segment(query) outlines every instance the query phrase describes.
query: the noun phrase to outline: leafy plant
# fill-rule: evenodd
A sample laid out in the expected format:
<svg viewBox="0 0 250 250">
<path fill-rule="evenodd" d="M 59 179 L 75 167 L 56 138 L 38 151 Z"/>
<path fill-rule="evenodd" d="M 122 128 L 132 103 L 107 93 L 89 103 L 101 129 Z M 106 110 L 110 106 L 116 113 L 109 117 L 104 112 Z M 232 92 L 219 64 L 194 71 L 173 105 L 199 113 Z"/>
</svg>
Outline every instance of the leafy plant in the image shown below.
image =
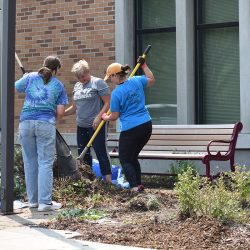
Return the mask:
<svg viewBox="0 0 250 250">
<path fill-rule="evenodd" d="M 72 186 L 75 193 L 79 195 L 84 195 L 85 197 L 86 193 L 86 183 L 80 180 L 77 181 L 72 183 Z"/>
<path fill-rule="evenodd" d="M 155 197 L 150 197 L 147 202 L 146 204 L 149 210 L 151 211 L 155 211 L 159 210 L 159 209 L 161 205 L 160 201 Z"/>
<path fill-rule="evenodd" d="M 24 165 L 22 155 L 22 151 L 20 146 L 16 146 L 14 149 L 14 165 L 16 168 L 16 172 L 22 174 L 20 175 L 24 175 Z"/>
<path fill-rule="evenodd" d="M 248 183 L 245 179 L 250 180 L 246 178 L 247 173 L 243 173 L 237 170 L 235 173 L 228 173 L 227 175 L 231 177 L 232 181 L 232 185 L 235 185 L 236 189 L 230 189 L 226 184 L 223 175 L 214 182 L 209 181 L 206 177 L 194 176 L 191 167 L 189 167 L 186 172 L 178 175 L 179 180 L 176 184 L 175 190 L 176 190 L 180 206 L 181 213 L 188 216 L 205 215 L 211 216 L 223 222 L 227 222 L 231 221 L 242 222 L 246 220 L 246 211 L 243 210 L 241 204 L 242 200 L 246 201 L 249 194 L 248 191 Z"/>
<path fill-rule="evenodd" d="M 246 167 L 245 166 L 241 167 L 240 166 L 236 166 L 235 168 L 235 172 L 233 172 L 231 173 L 232 185 L 235 191 L 239 193 L 239 199 L 242 206 L 242 207 L 246 207 L 249 205 L 250 201 L 250 171 L 246 171 Z"/>
<path fill-rule="evenodd" d="M 70 210 L 66 210 L 62 211 L 61 212 L 57 214 L 56 218 L 59 220 L 61 220 L 65 218 L 68 219 L 75 218 L 77 217 L 83 220 L 87 219 L 88 220 L 97 220 L 106 217 L 107 215 L 105 212 L 96 210 L 94 209 L 86 210 L 88 211 L 81 209 L 74 209 Z"/>
<path fill-rule="evenodd" d="M 22 155 L 22 151 L 20 146 L 16 146 L 14 149 L 14 197 L 17 198 L 24 199 L 26 195 L 26 190 L 24 172 L 24 165 Z"/>
<path fill-rule="evenodd" d="M 19 177 L 21 176 L 17 173 L 15 174 L 14 175 L 14 197 L 17 198 L 24 199 L 26 194 L 26 188 L 24 180 L 24 177 Z"/>
<path fill-rule="evenodd" d="M 197 212 L 201 214 L 209 215 L 223 222 L 234 221 L 240 221 L 244 220 L 245 212 L 241 209 L 240 202 L 240 196 L 238 192 L 233 192 L 226 187 L 224 180 L 222 175 L 217 181 L 215 186 L 209 181 L 202 189 L 203 195 L 200 196 L 200 208 L 202 208 L 202 204 L 204 209 L 199 209 Z"/>
<path fill-rule="evenodd" d="M 187 170 L 180 174 L 178 174 L 178 181 L 175 186 L 175 190 L 177 191 L 177 195 L 179 200 L 181 212 L 186 215 L 188 216 L 196 214 L 195 213 L 196 208 L 197 194 L 199 193 L 199 189 L 201 184 L 201 182 L 199 177 L 194 175 L 192 167 L 190 166 L 191 167 L 187 167 Z"/>
<path fill-rule="evenodd" d="M 68 219 L 82 216 L 83 215 L 85 211 L 81 209 L 73 209 L 69 210 L 65 210 L 58 213 L 56 217 L 59 221 L 60 220 L 64 218 Z"/>
<path fill-rule="evenodd" d="M 191 168 L 194 175 L 196 171 L 196 169 L 195 165 L 192 161 L 184 160 L 178 160 L 174 163 L 171 163 L 170 166 L 170 170 L 171 174 L 174 174 L 178 176 L 178 174 L 180 174 L 186 171 L 187 171 L 188 168 Z"/>
<path fill-rule="evenodd" d="M 93 195 L 91 199 L 93 203 L 94 206 L 100 204 L 103 200 L 104 202 L 104 198 L 101 194 L 97 193 Z"/>
<path fill-rule="evenodd" d="M 90 209 L 92 210 L 87 210 L 81 217 L 80 215 L 80 219 L 94 220 L 98 220 L 103 218 L 107 216 L 107 214 L 105 212 L 96 210 L 94 209 Z"/>
</svg>

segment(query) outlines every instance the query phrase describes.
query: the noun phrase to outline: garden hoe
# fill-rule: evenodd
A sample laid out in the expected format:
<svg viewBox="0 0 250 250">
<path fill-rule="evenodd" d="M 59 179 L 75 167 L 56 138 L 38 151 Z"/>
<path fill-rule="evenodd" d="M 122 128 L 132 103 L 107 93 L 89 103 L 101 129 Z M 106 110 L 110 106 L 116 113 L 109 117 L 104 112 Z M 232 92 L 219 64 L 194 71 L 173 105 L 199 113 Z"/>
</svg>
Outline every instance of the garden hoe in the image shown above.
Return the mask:
<svg viewBox="0 0 250 250">
<path fill-rule="evenodd" d="M 99 125 L 95 131 L 93 135 L 84 149 L 80 155 L 77 159 L 79 159 L 82 163 L 84 158 L 85 155 L 88 151 L 92 145 L 93 142 L 100 130 L 103 126 L 106 123 L 104 122 L 106 121 L 102 120 Z M 131 73 L 129 77 L 129 78 L 133 77 L 136 72 L 141 65 L 141 63 L 137 63 L 137 64 Z M 146 58 L 146 57 L 148 53 L 151 48 L 151 44 L 150 46 L 149 44 L 143 53 L 142 58 Z M 107 115 L 109 115 L 110 114 L 110 110 L 108 110 Z"/>
<path fill-rule="evenodd" d="M 53 167 L 54 176 L 56 176 L 60 178 L 64 178 L 67 176 L 71 177 L 74 179 L 80 179 L 81 175 L 81 174 L 78 168 L 76 160 L 71 154 L 70 148 L 62 136 L 56 128 L 56 153 L 54 162 Z M 27 73 L 26 72 L 17 54 L 18 53 L 15 53 L 15 57 L 18 64 L 23 74 Z"/>
</svg>

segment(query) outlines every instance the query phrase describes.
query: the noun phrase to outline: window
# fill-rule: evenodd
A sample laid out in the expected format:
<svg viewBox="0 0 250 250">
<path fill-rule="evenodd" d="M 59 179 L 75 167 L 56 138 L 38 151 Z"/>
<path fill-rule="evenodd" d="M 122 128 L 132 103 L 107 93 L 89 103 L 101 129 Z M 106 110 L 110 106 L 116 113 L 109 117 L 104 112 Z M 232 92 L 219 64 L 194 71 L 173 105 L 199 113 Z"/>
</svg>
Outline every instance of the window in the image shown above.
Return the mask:
<svg viewBox="0 0 250 250">
<path fill-rule="evenodd" d="M 239 33 L 238 0 L 196 0 L 196 76 L 196 96 L 197 118 L 197 123 L 206 124 L 216 124 L 233 123 L 240 120 L 240 89 L 239 66 Z"/>
<path fill-rule="evenodd" d="M 146 89 L 146 104 L 152 118 L 153 124 L 176 124 L 177 120 L 177 113 L 176 104 L 177 100 L 176 95 L 176 50 L 175 17 L 175 0 L 157 0 L 153 1 L 147 0 L 138 0 L 135 7 L 137 20 L 136 25 L 136 29 L 137 49 L 136 53 L 137 57 L 141 54 L 148 44 L 153 45 L 147 61 L 156 78 L 156 84 L 152 87 Z"/>
</svg>

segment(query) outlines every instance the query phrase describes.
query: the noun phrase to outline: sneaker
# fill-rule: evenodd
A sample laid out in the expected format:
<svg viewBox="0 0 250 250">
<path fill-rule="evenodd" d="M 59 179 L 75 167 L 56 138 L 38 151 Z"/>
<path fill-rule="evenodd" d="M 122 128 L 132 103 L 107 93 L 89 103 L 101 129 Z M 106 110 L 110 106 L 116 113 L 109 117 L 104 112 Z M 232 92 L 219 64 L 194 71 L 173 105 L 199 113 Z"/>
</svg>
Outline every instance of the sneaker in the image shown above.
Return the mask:
<svg viewBox="0 0 250 250">
<path fill-rule="evenodd" d="M 29 203 L 29 207 L 32 208 L 37 208 L 38 207 L 38 203 Z"/>
<path fill-rule="evenodd" d="M 42 212 L 45 211 L 52 211 L 60 209 L 62 206 L 62 204 L 60 203 L 58 203 L 54 201 L 53 200 L 51 204 L 39 204 L 38 209 L 38 211 Z"/>
<path fill-rule="evenodd" d="M 138 192 L 140 192 L 144 191 L 144 186 L 143 185 L 139 185 L 138 188 Z"/>
<path fill-rule="evenodd" d="M 136 187 L 134 187 L 130 189 L 132 191 L 130 192 L 137 193 L 145 191 L 144 190 L 144 186 L 143 185 L 139 185 Z"/>
</svg>

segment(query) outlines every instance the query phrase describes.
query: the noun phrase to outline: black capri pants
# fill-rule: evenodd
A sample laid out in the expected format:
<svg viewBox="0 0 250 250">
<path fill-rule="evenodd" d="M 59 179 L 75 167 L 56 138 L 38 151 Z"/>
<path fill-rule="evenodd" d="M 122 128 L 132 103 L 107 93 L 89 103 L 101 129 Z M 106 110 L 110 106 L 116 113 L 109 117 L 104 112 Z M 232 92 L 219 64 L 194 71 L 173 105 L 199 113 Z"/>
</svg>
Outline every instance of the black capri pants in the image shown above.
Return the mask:
<svg viewBox="0 0 250 250">
<path fill-rule="evenodd" d="M 150 121 L 145 123 L 128 130 L 124 131 L 120 133 L 119 144 L 119 159 L 123 169 L 126 178 L 129 183 L 131 188 L 141 185 L 141 169 L 140 164 L 138 160 L 138 156 L 140 152 L 145 145 L 148 141 L 152 133 L 152 122 Z"/>
</svg>

